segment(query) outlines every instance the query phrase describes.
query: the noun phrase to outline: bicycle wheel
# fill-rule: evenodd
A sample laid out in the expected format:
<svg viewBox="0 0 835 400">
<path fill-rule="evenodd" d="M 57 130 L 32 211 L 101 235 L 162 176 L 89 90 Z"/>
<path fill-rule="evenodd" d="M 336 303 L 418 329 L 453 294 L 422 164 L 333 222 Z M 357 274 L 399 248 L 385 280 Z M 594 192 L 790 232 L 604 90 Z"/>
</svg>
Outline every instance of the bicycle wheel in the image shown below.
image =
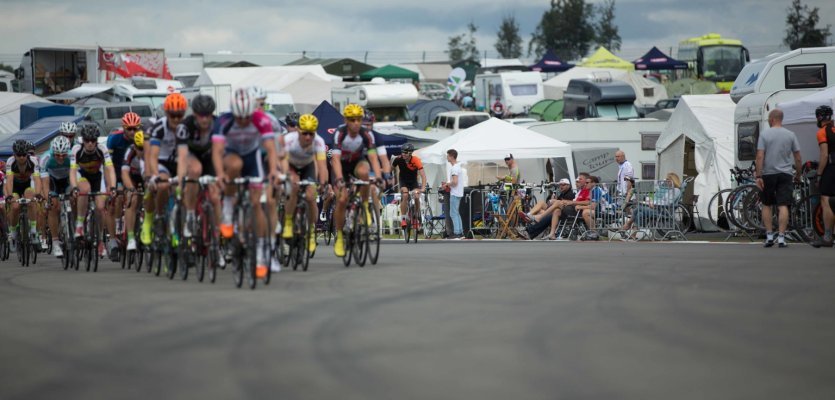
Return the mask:
<svg viewBox="0 0 835 400">
<path fill-rule="evenodd" d="M 246 262 L 245 271 L 247 275 L 247 279 L 250 289 L 255 289 L 257 282 L 256 267 L 257 269 L 257 252 L 261 250 L 257 245 L 257 239 L 256 230 L 257 222 L 255 217 L 255 213 L 251 206 L 246 206 L 244 209 L 244 221 L 246 224 L 246 228 L 244 229 L 245 235 L 244 253 Z"/>
<path fill-rule="evenodd" d="M 95 213 L 92 214 L 90 229 L 92 241 L 93 263 L 93 272 L 97 272 L 100 257 L 99 254 L 99 245 L 101 242 L 100 233 L 98 225 L 98 220 L 95 215 Z"/>
<path fill-rule="evenodd" d="M 346 214 L 346 222 L 343 228 L 343 242 L 344 250 L 343 263 L 345 267 L 349 267 L 352 261 L 354 247 L 353 243 L 354 239 L 353 234 L 353 219 L 356 210 L 352 209 L 354 205 L 349 204 Z"/>
<path fill-rule="evenodd" d="M 29 254 L 28 250 L 30 246 L 29 241 L 29 224 L 26 212 L 21 211 L 19 219 L 18 232 L 18 252 L 22 267 L 29 267 Z"/>
<path fill-rule="evenodd" d="M 804 242 L 808 243 L 823 235 L 823 208 L 821 202 L 820 194 L 815 194 L 807 196 L 793 204 L 790 211 L 789 229 L 796 233 L 799 239 Z"/>
<path fill-rule="evenodd" d="M 312 255 L 309 249 L 309 243 L 311 236 L 315 234 L 314 230 L 310 229 L 307 223 L 307 213 L 303 217 L 302 225 L 299 225 L 302 227 L 299 241 L 300 241 L 299 245 L 300 249 L 299 252 L 302 271 L 307 271 L 309 266 L 309 262 Z"/>
<path fill-rule="evenodd" d="M 411 214 L 409 224 L 413 231 L 413 242 L 416 243 L 418 242 L 419 233 L 419 229 L 422 224 L 421 218 L 419 210 L 416 210 L 413 205 L 410 209 Z M 371 227 L 366 227 L 369 228 Z"/>
<path fill-rule="evenodd" d="M 330 246 L 331 241 L 335 238 L 335 234 L 333 216 L 333 204 L 332 204 L 326 212 L 326 218 L 327 218 L 325 226 L 326 226 L 324 235 L 325 239 L 325 244 Z"/>
<path fill-rule="evenodd" d="M 372 209 L 372 213 L 371 217 L 372 223 L 368 230 L 366 250 L 369 259 L 372 265 L 376 265 L 378 261 L 380 249 L 381 237 L 381 233 L 380 214 L 376 209 Z"/>
<path fill-rule="evenodd" d="M 724 210 L 724 200 L 731 191 L 731 189 L 723 189 L 712 196 L 708 204 L 708 218 L 711 224 L 721 231 L 725 231 L 729 230 L 728 220 Z"/>
<path fill-rule="evenodd" d="M 367 259 L 366 245 L 368 225 L 367 224 L 365 212 L 363 206 L 359 206 L 355 218 L 353 228 L 353 252 L 354 260 L 360 267 L 364 267 Z"/>
<path fill-rule="evenodd" d="M 411 230 L 412 226 L 412 222 L 407 217 L 406 226 L 401 228 L 401 232 L 404 238 L 406 243 L 409 243 L 410 241 Z M 412 212 L 413 204 L 409 204 L 407 211 L 407 216 L 411 218 Z"/>
<path fill-rule="evenodd" d="M 179 240 L 176 247 L 179 275 L 183 281 L 187 280 L 191 261 L 189 256 L 193 253 L 191 246 L 193 242 L 193 238 L 185 238 L 183 234 L 185 219 L 185 208 L 181 206 L 177 206 L 178 211 L 175 217 L 175 227 Z"/>
</svg>

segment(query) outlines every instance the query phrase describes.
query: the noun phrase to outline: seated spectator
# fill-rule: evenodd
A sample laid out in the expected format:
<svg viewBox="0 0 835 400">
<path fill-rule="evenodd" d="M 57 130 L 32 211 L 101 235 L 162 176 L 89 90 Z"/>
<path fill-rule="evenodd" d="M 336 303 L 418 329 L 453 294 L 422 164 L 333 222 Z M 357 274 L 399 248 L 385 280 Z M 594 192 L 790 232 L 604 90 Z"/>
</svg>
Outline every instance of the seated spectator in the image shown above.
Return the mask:
<svg viewBox="0 0 835 400">
<path fill-rule="evenodd" d="M 579 191 L 572 199 L 572 192 L 570 186 L 561 181 L 559 198 L 553 201 L 540 215 L 536 224 L 520 232 L 527 239 L 536 237 L 544 230 L 546 226 L 550 225 L 549 240 L 556 240 L 556 231 L 560 218 L 569 218 L 576 215 L 575 207 L 579 205 L 588 205 L 590 198 L 590 191 L 585 186 L 589 177 L 588 173 L 579 173 L 577 180 L 577 184 Z"/>
<path fill-rule="evenodd" d="M 681 193 L 680 187 L 681 181 L 677 174 L 671 172 L 666 175 L 665 181 L 656 183 L 654 196 L 642 202 L 632 209 L 631 217 L 627 221 L 623 228 L 624 231 L 629 231 L 634 225 L 641 226 L 648 226 L 652 220 L 659 215 L 659 211 L 665 208 L 671 208 L 680 197 Z M 637 239 L 637 232 L 633 232 L 630 236 L 631 239 Z"/>
<path fill-rule="evenodd" d="M 585 223 L 588 230 L 590 231 L 586 238 L 592 240 L 597 240 L 599 237 L 595 229 L 595 221 L 597 213 L 605 207 L 611 200 L 609 195 L 600 184 L 600 179 L 596 176 L 591 176 L 586 187 L 589 190 L 591 199 L 589 204 L 576 206 L 577 210 L 582 213 L 581 217 Z"/>
</svg>

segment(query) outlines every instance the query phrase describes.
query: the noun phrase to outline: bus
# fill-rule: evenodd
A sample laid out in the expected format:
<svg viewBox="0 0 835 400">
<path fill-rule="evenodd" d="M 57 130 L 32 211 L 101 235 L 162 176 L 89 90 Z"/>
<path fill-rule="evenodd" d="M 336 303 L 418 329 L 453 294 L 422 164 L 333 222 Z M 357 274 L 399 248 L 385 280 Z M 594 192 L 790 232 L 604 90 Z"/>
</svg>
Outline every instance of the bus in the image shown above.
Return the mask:
<svg viewBox="0 0 835 400">
<path fill-rule="evenodd" d="M 679 43 L 677 58 L 681 61 L 688 62 L 690 72 L 694 72 L 697 78 L 715 82 L 717 86 L 723 93 L 727 93 L 731 90 L 734 81 L 744 66 L 750 59 L 749 53 L 740 40 L 724 38 L 714 32 L 703 36 L 687 39 Z"/>
</svg>

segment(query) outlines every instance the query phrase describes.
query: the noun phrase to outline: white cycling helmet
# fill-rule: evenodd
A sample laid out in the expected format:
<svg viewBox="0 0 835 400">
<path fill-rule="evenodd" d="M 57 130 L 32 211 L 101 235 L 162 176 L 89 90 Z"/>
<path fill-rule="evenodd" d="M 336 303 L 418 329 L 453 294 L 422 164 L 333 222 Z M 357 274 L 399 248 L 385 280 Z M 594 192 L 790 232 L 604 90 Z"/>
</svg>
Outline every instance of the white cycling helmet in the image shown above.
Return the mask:
<svg viewBox="0 0 835 400">
<path fill-rule="evenodd" d="M 261 87 L 259 86 L 254 86 L 250 88 L 252 97 L 255 99 L 266 99 L 267 95 L 266 91 Z"/>
<path fill-rule="evenodd" d="M 255 110 L 256 104 L 255 99 L 251 96 L 251 91 L 245 88 L 239 88 L 234 93 L 231 103 L 232 114 L 236 117 L 241 117 L 245 118 L 251 116 Z"/>
<path fill-rule="evenodd" d="M 51 143 L 51 148 L 53 155 L 62 154 L 68 154 L 70 150 L 71 146 L 69 139 L 63 136 L 57 136 Z"/>
<path fill-rule="evenodd" d="M 77 125 L 73 122 L 64 122 L 60 124 L 59 133 L 64 134 L 75 134 L 77 130 Z"/>
</svg>

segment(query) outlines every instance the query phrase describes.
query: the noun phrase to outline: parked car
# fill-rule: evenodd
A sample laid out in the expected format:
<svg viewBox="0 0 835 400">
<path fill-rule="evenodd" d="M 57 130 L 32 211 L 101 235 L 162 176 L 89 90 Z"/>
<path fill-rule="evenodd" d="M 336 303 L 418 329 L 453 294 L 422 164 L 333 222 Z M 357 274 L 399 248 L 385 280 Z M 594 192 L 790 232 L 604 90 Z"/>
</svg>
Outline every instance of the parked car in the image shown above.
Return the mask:
<svg viewBox="0 0 835 400">
<path fill-rule="evenodd" d="M 437 114 L 431 125 L 430 131 L 445 132 L 451 134 L 455 133 L 461 130 L 466 129 L 477 124 L 490 119 L 490 115 L 485 112 L 463 111 L 450 111 Z"/>
<path fill-rule="evenodd" d="M 144 129 L 150 129 L 151 119 L 154 115 L 151 104 L 142 102 L 116 102 L 114 103 L 90 104 L 78 107 L 76 110 L 76 115 L 83 116 L 85 120 L 97 123 L 105 134 L 112 132 L 114 130 L 121 128 L 122 124 L 121 120 L 124 115 L 129 112 L 134 112 L 138 114 L 142 120 Z"/>
</svg>

